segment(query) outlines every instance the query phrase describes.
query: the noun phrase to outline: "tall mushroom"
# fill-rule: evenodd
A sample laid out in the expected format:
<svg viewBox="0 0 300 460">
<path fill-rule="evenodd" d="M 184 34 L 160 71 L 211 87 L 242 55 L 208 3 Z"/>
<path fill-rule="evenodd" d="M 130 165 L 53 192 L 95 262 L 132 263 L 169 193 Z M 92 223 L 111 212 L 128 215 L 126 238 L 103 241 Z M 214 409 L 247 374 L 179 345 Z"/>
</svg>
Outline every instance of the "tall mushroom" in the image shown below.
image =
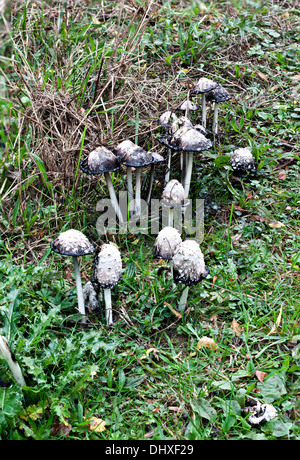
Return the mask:
<svg viewBox="0 0 300 460">
<path fill-rule="evenodd" d="M 168 226 L 173 226 L 174 222 L 174 208 L 181 208 L 187 206 L 189 202 L 184 189 L 181 183 L 175 179 L 169 181 L 162 192 L 161 201 L 161 205 L 169 209 L 168 216 Z"/>
<path fill-rule="evenodd" d="M 219 84 L 216 88 L 210 91 L 207 95 L 207 101 L 210 101 L 214 103 L 214 115 L 212 131 L 213 131 L 213 136 L 216 138 L 218 134 L 218 112 L 219 104 L 223 102 L 225 102 L 231 99 L 231 97 L 227 90 L 221 85 Z"/>
<path fill-rule="evenodd" d="M 110 173 L 115 171 L 119 169 L 120 165 L 118 160 L 116 156 L 110 150 L 103 146 L 99 146 L 89 154 L 87 158 L 80 162 L 80 167 L 82 171 L 88 174 L 104 174 L 107 185 L 109 192 L 110 198 L 120 223 L 123 223 L 124 221 L 119 205 L 113 185 Z"/>
<path fill-rule="evenodd" d="M 180 234 L 178 230 L 170 226 L 166 226 L 159 232 L 154 245 L 153 249 L 153 253 L 154 257 L 170 261 L 169 263 L 172 278 L 173 280 L 173 265 L 172 261 L 175 251 L 177 247 L 182 241 Z"/>
<path fill-rule="evenodd" d="M 214 89 L 218 86 L 218 83 L 217 83 L 212 80 L 205 77 L 201 77 L 198 81 L 192 88 L 190 92 L 191 95 L 195 95 L 202 94 L 202 125 L 205 129 L 206 127 L 206 93 Z"/>
<path fill-rule="evenodd" d="M 199 153 L 212 147 L 212 142 L 207 138 L 197 129 L 184 126 L 182 128 L 178 129 L 170 139 L 169 144 L 174 146 L 184 152 L 186 156 L 186 168 L 182 173 L 182 181 L 185 192 L 188 198 L 192 174 L 193 164 L 193 153 Z"/>
<path fill-rule="evenodd" d="M 199 109 L 198 105 L 188 99 L 187 99 L 178 106 L 176 110 L 184 113 L 184 114 L 187 118 L 191 119 L 190 112 L 199 110 Z"/>
<path fill-rule="evenodd" d="M 3 336 L 0 335 L 0 356 L 1 356 L 6 360 L 9 367 L 12 373 L 14 378 L 20 387 L 22 387 L 26 386 L 26 384 L 20 367 L 14 355 L 9 346 L 7 339 Z"/>
<path fill-rule="evenodd" d="M 152 160 L 150 170 L 149 184 L 147 194 L 146 202 L 149 204 L 151 197 L 153 185 L 154 177 L 154 172 L 155 164 L 161 163 L 166 161 L 164 157 L 156 152 L 151 152 Z"/>
<path fill-rule="evenodd" d="M 135 168 L 136 183 L 135 186 L 135 212 L 137 216 L 140 215 L 141 207 L 141 171 L 143 167 L 147 166 L 152 163 L 152 155 L 140 147 L 133 144 L 135 147 L 128 148 L 123 151 L 123 155 L 119 157 L 122 164 L 124 164 L 127 168 L 127 175 L 129 170 L 133 167 Z M 133 194 L 133 186 L 132 188 L 132 192 L 129 192 Z M 118 146 L 116 150 L 118 153 Z"/>
<path fill-rule="evenodd" d="M 83 233 L 77 230 L 72 229 L 61 233 L 57 238 L 50 243 L 50 246 L 53 251 L 61 255 L 70 256 L 72 257 L 73 261 L 76 283 L 78 302 L 78 309 L 81 314 L 85 315 L 85 310 L 83 292 L 79 267 L 78 258 L 80 256 L 88 255 L 94 253 L 95 249 L 94 245 L 93 245 Z"/>
<path fill-rule="evenodd" d="M 235 150 L 234 151 L 229 162 L 232 168 L 236 173 L 241 174 L 248 172 L 251 173 L 255 173 L 256 171 L 256 164 L 255 159 L 252 154 L 249 148 L 239 148 Z"/>
<path fill-rule="evenodd" d="M 164 128 L 165 132 L 163 138 L 169 134 L 170 130 L 172 124 L 177 122 L 178 118 L 174 112 L 170 111 L 167 111 L 160 115 L 160 116 L 158 120 L 158 124 Z M 165 183 L 167 183 L 170 179 L 171 164 L 171 160 L 172 152 L 170 147 L 168 147 L 167 152 L 167 168 L 165 176 Z"/>
<path fill-rule="evenodd" d="M 183 292 L 180 299 L 178 308 L 181 313 L 183 313 L 186 306 L 187 299 L 190 286 L 197 284 L 207 276 L 209 272 L 205 266 L 204 257 L 198 243 L 194 240 L 186 240 L 179 244 L 175 250 L 173 258 L 173 275 L 175 284 L 181 283 L 185 285 Z"/>
<path fill-rule="evenodd" d="M 111 243 L 104 243 L 102 246 L 100 251 L 96 254 L 94 262 L 93 273 L 93 281 L 98 289 L 102 287 L 103 291 L 106 311 L 106 323 L 108 327 L 113 325 L 111 291 L 118 283 L 122 278 L 122 264 L 121 255 L 115 244 Z"/>
</svg>

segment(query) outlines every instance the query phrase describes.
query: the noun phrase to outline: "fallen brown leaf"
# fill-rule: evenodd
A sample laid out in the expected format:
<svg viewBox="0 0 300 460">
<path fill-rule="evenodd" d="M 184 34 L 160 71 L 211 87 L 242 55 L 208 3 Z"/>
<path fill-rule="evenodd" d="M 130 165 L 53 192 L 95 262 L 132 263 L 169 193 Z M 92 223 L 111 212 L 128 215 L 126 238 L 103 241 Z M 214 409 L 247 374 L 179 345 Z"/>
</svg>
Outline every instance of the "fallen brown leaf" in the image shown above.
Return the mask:
<svg viewBox="0 0 300 460">
<path fill-rule="evenodd" d="M 270 223 L 269 221 L 269 226 L 272 228 L 280 228 L 284 226 L 284 224 L 278 221 L 271 221 Z"/>
<path fill-rule="evenodd" d="M 214 350 L 217 348 L 218 348 L 216 344 L 213 339 L 212 339 L 208 337 L 204 336 L 198 341 L 197 346 L 197 350 L 200 350 L 200 348 L 204 347 L 208 348 L 212 350 Z"/>
<path fill-rule="evenodd" d="M 232 321 L 232 330 L 238 335 L 240 335 L 242 333 L 242 329 L 234 318 Z"/>
<path fill-rule="evenodd" d="M 285 180 L 287 177 L 287 173 L 286 175 L 285 171 L 280 171 L 280 172 L 277 176 L 278 179 L 281 180 Z"/>
<path fill-rule="evenodd" d="M 90 431 L 98 432 L 102 432 L 106 430 L 105 426 L 106 422 L 99 418 L 93 416 L 88 419 L 89 423 L 90 422 L 87 426 Z"/>
<path fill-rule="evenodd" d="M 265 372 L 259 371 L 255 371 L 256 376 L 258 380 L 259 380 L 262 384 L 264 379 L 267 375 L 267 373 Z"/>
</svg>

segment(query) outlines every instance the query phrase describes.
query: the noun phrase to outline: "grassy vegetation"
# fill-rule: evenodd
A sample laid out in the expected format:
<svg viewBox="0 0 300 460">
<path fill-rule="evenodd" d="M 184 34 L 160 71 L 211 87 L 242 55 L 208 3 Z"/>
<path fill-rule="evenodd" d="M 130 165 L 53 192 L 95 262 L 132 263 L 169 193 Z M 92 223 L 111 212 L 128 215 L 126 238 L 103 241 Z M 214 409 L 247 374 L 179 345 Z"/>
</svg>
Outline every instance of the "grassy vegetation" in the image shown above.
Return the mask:
<svg viewBox="0 0 300 460">
<path fill-rule="evenodd" d="M 299 63 L 299 6 L 297 1 L 232 1 L 108 2 L 16 2 L 1 21 L 1 70 L 0 230 L 0 333 L 6 337 L 24 373 L 27 386 L 21 390 L 12 378 L 5 360 L 0 359 L 0 439 L 176 439 L 299 439 L 300 242 L 299 113 L 300 76 Z M 166 153 L 157 140 L 157 117 L 168 108 L 175 108 L 186 96 L 187 91 L 202 75 L 217 80 L 234 96 L 219 111 L 220 140 L 212 149 L 197 159 L 192 179 L 191 198 L 205 199 L 205 233 L 201 248 L 211 274 L 201 283 L 190 289 L 187 310 L 182 318 L 175 313 L 182 287 L 174 288 L 164 269 L 165 262 L 153 258 L 152 249 L 156 234 L 97 235 L 97 199 L 108 195 L 103 178 L 82 175 L 78 167 L 80 159 L 101 142 L 110 148 L 128 137 L 144 148 Z M 113 291 L 115 328 L 107 330 L 103 308 L 99 316 L 90 314 L 88 324 L 82 325 L 76 312 L 77 297 L 71 259 L 50 252 L 49 242 L 62 231 L 70 228 L 81 230 L 97 245 L 110 240 L 116 243 L 121 251 L 124 270 L 123 279 Z M 235 177 L 227 161 L 234 148 L 250 146 L 260 167 L 256 177 Z M 278 418 L 255 427 L 248 422 L 248 414 L 242 410 L 254 400 L 273 404 L 278 411 Z M 159 198 L 163 187 L 164 166 L 157 168 L 154 197 Z M 90 280 L 92 255 L 81 259 L 82 280 Z M 118 191 L 125 189 L 125 171 L 119 171 L 113 178 Z M 198 345 L 203 336 L 214 340 L 215 348 Z M 171 177 L 181 179 L 176 164 Z"/>
</svg>

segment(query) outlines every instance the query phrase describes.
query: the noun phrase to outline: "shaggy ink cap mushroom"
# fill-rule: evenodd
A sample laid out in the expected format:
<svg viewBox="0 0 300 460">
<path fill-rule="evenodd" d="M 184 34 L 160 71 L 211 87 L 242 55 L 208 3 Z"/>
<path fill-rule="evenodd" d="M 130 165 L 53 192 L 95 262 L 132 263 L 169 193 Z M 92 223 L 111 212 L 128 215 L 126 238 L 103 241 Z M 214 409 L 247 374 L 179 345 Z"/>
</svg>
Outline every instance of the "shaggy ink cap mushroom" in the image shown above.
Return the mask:
<svg viewBox="0 0 300 460">
<path fill-rule="evenodd" d="M 153 250 L 153 255 L 158 258 L 166 260 L 172 260 L 175 251 L 177 247 L 182 241 L 180 234 L 178 230 L 170 226 L 166 226 L 159 232 L 154 245 Z"/>
<path fill-rule="evenodd" d="M 119 169 L 120 165 L 118 160 L 112 151 L 103 146 L 99 146 L 99 147 L 92 151 L 85 160 L 80 161 L 80 166 L 83 172 L 90 174 L 103 174 L 107 172 L 113 172 Z"/>
<path fill-rule="evenodd" d="M 146 200 L 147 204 L 149 204 L 151 196 L 153 186 L 154 176 L 154 172 L 155 164 L 161 163 L 166 161 L 166 160 L 163 156 L 156 152 L 151 152 L 151 155 L 152 159 L 150 172 L 149 183 Z"/>
<path fill-rule="evenodd" d="M 106 243 L 101 246 L 100 250 L 95 256 L 93 271 L 93 280 L 96 285 L 100 288 L 106 289 L 111 289 L 115 287 L 122 278 L 122 262 L 120 252 L 114 243 Z"/>
<path fill-rule="evenodd" d="M 86 159 L 80 162 L 80 167 L 83 172 L 90 174 L 104 174 L 110 197 L 112 203 L 115 211 L 118 216 L 120 223 L 123 223 L 123 218 L 116 195 L 111 178 L 110 173 L 118 170 L 120 166 L 119 161 L 115 154 L 105 147 L 104 146 L 100 146 L 94 150 L 90 153 Z"/>
<path fill-rule="evenodd" d="M 160 116 L 158 120 L 158 124 L 164 128 L 168 130 L 169 126 L 174 122 L 177 120 L 177 116 L 174 112 L 170 111 L 167 111 L 160 115 Z"/>
<path fill-rule="evenodd" d="M 227 90 L 221 85 L 220 85 L 214 89 L 207 94 L 207 101 L 215 102 L 214 103 L 214 111 L 213 128 L 213 132 L 214 136 L 217 136 L 218 132 L 218 108 L 220 103 L 227 101 L 231 99 L 231 97 Z"/>
<path fill-rule="evenodd" d="M 197 129 L 184 126 L 182 128 L 178 129 L 172 137 L 169 142 L 170 144 L 175 145 L 184 153 L 183 163 L 182 180 L 183 186 L 187 196 L 189 195 L 190 185 L 192 176 L 193 164 L 193 153 L 196 152 L 198 153 L 202 151 L 210 149 L 212 146 L 212 142 L 207 138 Z"/>
<path fill-rule="evenodd" d="M 199 110 L 199 109 L 198 105 L 194 103 L 195 102 L 188 100 L 186 100 L 180 104 L 177 108 L 178 111 L 186 112 L 187 111 L 195 111 Z"/>
<path fill-rule="evenodd" d="M 111 289 L 115 287 L 122 278 L 122 264 L 121 255 L 117 247 L 112 243 L 106 243 L 102 245 L 100 252 L 96 254 L 94 262 L 93 273 L 93 281 L 97 287 L 103 289 L 106 312 L 106 322 L 107 326 L 113 325 L 112 310 Z"/>
<path fill-rule="evenodd" d="M 198 80 L 198 81 L 191 90 L 190 93 L 192 95 L 202 94 L 202 99 L 201 103 L 202 107 L 202 124 L 206 129 L 206 93 L 214 89 L 218 86 L 218 83 L 217 83 L 210 79 L 203 77 Z"/>
<path fill-rule="evenodd" d="M 255 172 L 256 170 L 256 163 L 254 158 L 249 148 L 237 148 L 233 153 L 230 159 L 230 164 L 233 170 L 237 172 Z"/>
<path fill-rule="evenodd" d="M 193 95 L 206 93 L 216 88 L 219 84 L 220 83 L 215 82 L 212 80 L 205 77 L 201 77 L 192 88 L 190 91 L 190 94 Z"/>
<path fill-rule="evenodd" d="M 229 93 L 223 86 L 219 84 L 216 88 L 210 91 L 207 95 L 207 101 L 218 103 L 227 101 L 231 99 L 231 95 Z"/>
<path fill-rule="evenodd" d="M 169 181 L 165 187 L 162 194 L 161 199 L 161 204 L 166 207 L 173 208 L 185 206 L 189 205 L 189 201 L 187 198 L 186 194 L 182 185 L 178 180 L 174 179 Z"/>
<path fill-rule="evenodd" d="M 198 243 L 194 240 L 186 240 L 179 244 L 174 253 L 173 260 L 174 280 L 176 284 L 181 283 L 187 286 L 195 285 L 204 279 L 205 279 L 209 272 L 205 266 L 204 257 Z"/>
<path fill-rule="evenodd" d="M 53 251 L 59 254 L 67 256 L 82 256 L 94 253 L 95 249 L 94 245 L 93 245 L 83 233 L 77 230 L 72 229 L 61 233 L 57 238 L 50 243 L 50 246 Z"/>
<path fill-rule="evenodd" d="M 51 249 L 55 252 L 62 255 L 68 256 L 72 256 L 74 268 L 76 283 L 77 294 L 78 302 L 78 309 L 81 314 L 85 314 L 84 298 L 79 267 L 78 258 L 80 256 L 91 254 L 96 250 L 94 246 L 83 233 L 77 230 L 72 229 L 67 231 L 63 232 L 54 240 L 50 244 Z"/>
<path fill-rule="evenodd" d="M 184 126 L 178 129 L 171 138 L 169 142 L 170 145 L 176 146 L 177 149 L 184 151 L 197 152 L 201 152 L 201 151 L 210 149 L 212 146 L 212 142 L 207 138 L 197 129 L 193 127 Z"/>
</svg>

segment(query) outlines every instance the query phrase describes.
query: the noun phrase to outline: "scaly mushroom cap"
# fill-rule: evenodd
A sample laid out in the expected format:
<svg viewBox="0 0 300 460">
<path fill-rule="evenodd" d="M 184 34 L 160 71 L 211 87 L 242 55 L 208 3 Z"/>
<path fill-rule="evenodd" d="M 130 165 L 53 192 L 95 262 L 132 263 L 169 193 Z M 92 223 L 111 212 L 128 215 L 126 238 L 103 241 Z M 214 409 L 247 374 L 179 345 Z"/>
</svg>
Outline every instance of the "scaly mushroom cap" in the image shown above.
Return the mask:
<svg viewBox="0 0 300 460">
<path fill-rule="evenodd" d="M 173 271 L 174 281 L 176 284 L 181 283 L 185 284 L 186 286 L 195 285 L 202 280 L 208 275 L 208 271 L 205 265 L 204 257 L 200 248 L 198 244 L 195 240 L 186 240 L 179 244 L 175 250 L 173 258 Z"/>
<path fill-rule="evenodd" d="M 154 164 L 166 161 L 166 159 L 161 155 L 156 152 L 151 152 L 152 159 L 152 163 Z"/>
<path fill-rule="evenodd" d="M 193 128 L 193 125 L 190 119 L 184 116 L 182 116 L 178 118 L 174 122 L 170 124 L 168 132 L 170 135 L 175 134 L 175 132 L 179 129 L 183 127 Z"/>
<path fill-rule="evenodd" d="M 221 85 L 218 86 L 207 94 L 207 100 L 209 101 L 218 103 L 227 101 L 231 99 L 231 97 L 227 90 Z"/>
<path fill-rule="evenodd" d="M 193 128 L 200 132 L 202 135 L 207 136 L 208 132 L 201 124 L 197 124 L 193 126 Z"/>
<path fill-rule="evenodd" d="M 178 112 L 179 111 L 181 111 L 185 112 L 186 110 L 190 111 L 194 111 L 199 110 L 199 107 L 193 101 L 187 100 L 183 102 L 177 107 Z"/>
<path fill-rule="evenodd" d="M 94 246 L 83 233 L 77 230 L 72 229 L 67 231 L 63 232 L 54 240 L 50 244 L 51 248 L 53 251 L 62 255 L 73 256 L 81 256 L 91 254 L 96 250 Z"/>
<path fill-rule="evenodd" d="M 198 130 L 194 128 L 190 128 L 186 126 L 184 126 L 176 131 L 172 137 L 169 142 L 171 145 L 175 145 L 178 149 L 186 151 L 191 151 L 198 152 L 212 148 L 212 142 L 208 139 Z"/>
<path fill-rule="evenodd" d="M 159 117 L 158 121 L 159 125 L 165 128 L 168 128 L 171 123 L 175 121 L 176 121 L 177 117 L 175 113 L 171 111 L 166 111 Z"/>
<path fill-rule="evenodd" d="M 123 141 L 119 144 L 117 146 L 114 150 L 114 153 L 117 157 L 120 162 L 121 160 L 125 154 L 131 151 L 133 151 L 140 148 L 130 140 L 128 139 Z"/>
<path fill-rule="evenodd" d="M 118 170 L 120 166 L 117 157 L 110 150 L 103 146 L 99 146 L 99 147 L 92 151 L 86 159 L 80 162 L 80 166 L 83 171 L 89 174 L 102 174 L 108 172 L 112 172 Z"/>
<path fill-rule="evenodd" d="M 93 269 L 93 280 L 96 285 L 104 289 L 112 289 L 122 278 L 122 265 L 121 256 L 119 251 L 117 247 L 112 243 L 103 244 L 100 251 L 95 257 Z"/>
<path fill-rule="evenodd" d="M 159 232 L 154 245 L 153 251 L 153 255 L 158 258 L 169 260 L 172 260 L 174 252 L 177 247 L 182 241 L 180 234 L 177 229 L 173 228 L 174 227 L 167 226 Z"/>
<path fill-rule="evenodd" d="M 186 194 L 182 185 L 178 180 L 174 179 L 170 181 L 169 181 L 165 187 L 162 194 L 161 200 L 161 204 L 166 207 L 174 208 L 175 207 L 186 206 L 189 202 L 187 198 Z"/>
<path fill-rule="evenodd" d="M 256 170 L 256 163 L 254 158 L 251 152 L 248 148 L 237 148 L 233 153 L 230 159 L 230 164 L 233 170 L 238 171 L 247 171 L 252 172 Z"/>
<path fill-rule="evenodd" d="M 192 95 L 204 93 L 208 92 L 216 88 L 219 84 L 210 79 L 209 79 L 205 77 L 201 77 L 191 90 L 191 92 L 190 92 Z"/>
</svg>

